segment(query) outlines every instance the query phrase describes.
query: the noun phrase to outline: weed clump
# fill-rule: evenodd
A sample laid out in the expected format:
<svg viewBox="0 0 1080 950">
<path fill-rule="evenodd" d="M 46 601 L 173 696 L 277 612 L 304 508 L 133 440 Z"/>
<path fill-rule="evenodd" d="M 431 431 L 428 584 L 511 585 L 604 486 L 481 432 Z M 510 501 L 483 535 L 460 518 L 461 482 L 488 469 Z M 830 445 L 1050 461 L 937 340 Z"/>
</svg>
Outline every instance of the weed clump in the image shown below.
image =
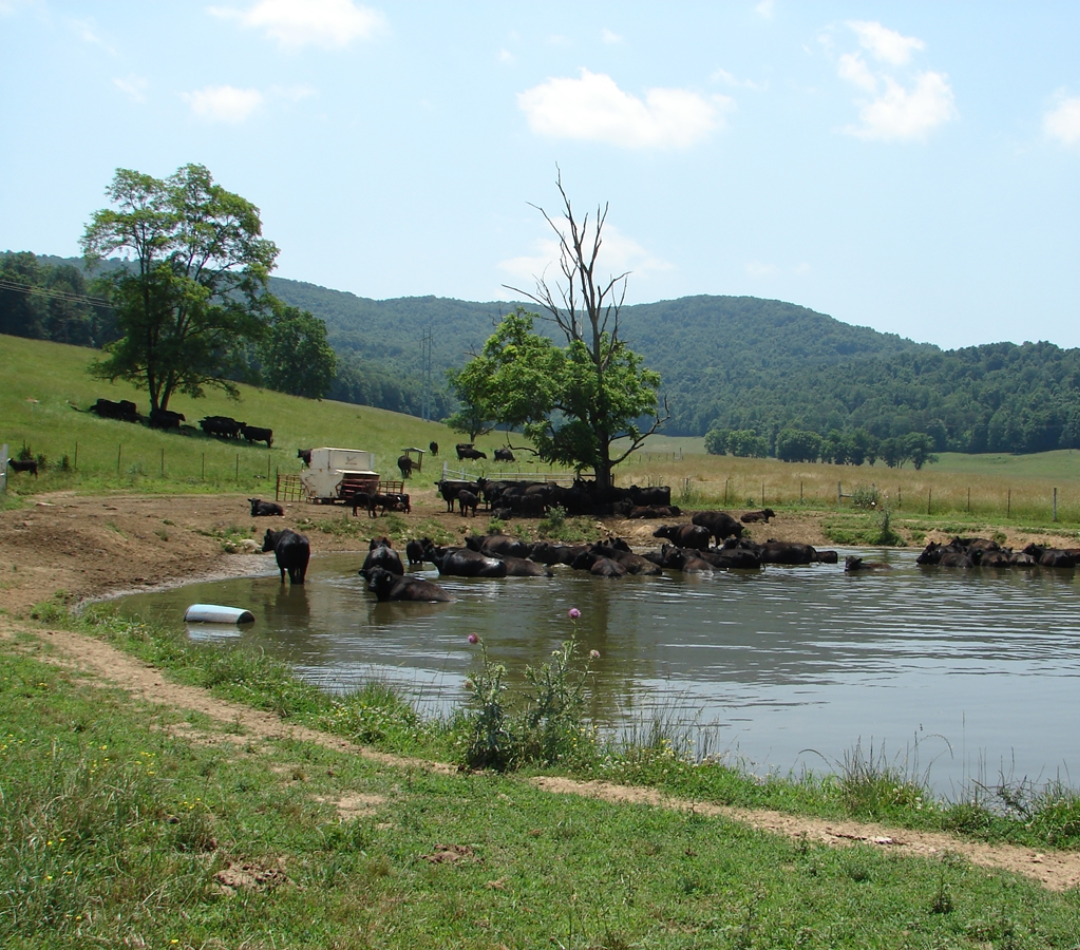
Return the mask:
<svg viewBox="0 0 1080 950">
<path fill-rule="evenodd" d="M 467 768 L 509 771 L 527 765 L 580 764 L 595 757 L 597 742 L 596 729 L 583 721 L 586 686 L 592 663 L 600 654 L 594 650 L 579 663 L 576 635 L 565 641 L 560 648 L 552 652 L 551 659 L 538 668 L 527 667 L 524 674 L 526 684 L 523 694 L 515 700 L 507 698 L 506 666 L 490 661 L 485 644 L 476 634 L 469 634 L 469 642 L 481 648 L 481 665 L 466 681 L 469 700 L 457 723 L 458 745 L 462 764 Z M 575 608 L 570 611 L 571 620 L 576 620 L 581 614 Z"/>
</svg>

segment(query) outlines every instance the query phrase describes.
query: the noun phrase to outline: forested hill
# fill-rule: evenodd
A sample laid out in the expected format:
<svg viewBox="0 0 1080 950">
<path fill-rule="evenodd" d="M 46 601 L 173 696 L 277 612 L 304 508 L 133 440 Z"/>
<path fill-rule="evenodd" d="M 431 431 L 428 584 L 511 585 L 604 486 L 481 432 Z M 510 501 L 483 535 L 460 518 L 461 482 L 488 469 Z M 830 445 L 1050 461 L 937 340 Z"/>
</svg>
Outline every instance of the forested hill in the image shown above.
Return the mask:
<svg viewBox="0 0 1080 950">
<path fill-rule="evenodd" d="M 698 296 L 624 307 L 620 328 L 626 343 L 660 373 L 671 417 L 667 433 L 703 436 L 709 429 L 754 431 L 771 453 L 782 429 L 806 430 L 824 435 L 862 431 L 881 439 L 921 432 L 932 435 L 935 450 L 1029 452 L 1057 448 L 1080 448 L 1080 349 L 1064 350 L 1050 343 L 1023 344 L 997 343 L 950 351 L 844 323 L 798 305 L 749 297 Z M 503 302 L 476 303 L 428 296 L 376 301 L 298 281 L 273 278 L 270 290 L 288 303 L 310 311 L 327 323 L 329 341 L 340 357 L 331 397 L 419 415 L 424 396 L 424 338 L 430 337 L 431 370 L 430 410 L 439 419 L 454 409 L 446 392 L 445 369 L 461 367 L 514 304 Z M 100 346 L 115 334 L 108 310 L 72 299 L 88 292 L 79 261 L 0 252 L 0 332 Z M 63 291 L 59 296 L 11 291 L 10 282 Z"/>
<path fill-rule="evenodd" d="M 814 368 L 908 352 L 938 352 L 937 348 L 866 328 L 847 325 L 830 317 L 793 304 L 748 297 L 695 296 L 623 308 L 620 331 L 630 347 L 643 355 L 648 366 L 661 372 L 672 418 L 666 430 L 672 434 L 703 435 L 716 418 L 720 407 L 745 390 L 774 386 L 778 381 Z M 447 368 L 459 367 L 482 345 L 498 320 L 516 305 L 507 302 L 473 303 L 434 297 L 402 298 L 378 301 L 295 281 L 272 279 L 271 290 L 288 303 L 310 310 L 327 323 L 329 340 L 336 351 L 375 364 L 403 378 L 419 378 L 421 371 L 421 339 L 430 329 L 434 383 L 440 386 Z"/>
</svg>

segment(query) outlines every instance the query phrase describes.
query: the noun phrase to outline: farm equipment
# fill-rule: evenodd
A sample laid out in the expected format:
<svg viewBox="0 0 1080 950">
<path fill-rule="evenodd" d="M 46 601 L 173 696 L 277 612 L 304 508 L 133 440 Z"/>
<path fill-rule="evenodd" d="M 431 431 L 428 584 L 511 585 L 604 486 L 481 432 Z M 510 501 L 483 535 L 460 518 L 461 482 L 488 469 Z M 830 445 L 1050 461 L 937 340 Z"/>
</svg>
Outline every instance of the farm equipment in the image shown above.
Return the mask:
<svg viewBox="0 0 1080 950">
<path fill-rule="evenodd" d="M 310 462 L 300 474 L 279 475 L 276 496 L 277 500 L 295 501 L 304 500 L 318 504 L 332 504 L 339 501 L 349 501 L 357 491 L 372 493 L 382 490 L 384 485 L 374 467 L 375 461 L 374 454 L 366 451 L 340 448 L 321 447 L 310 449 Z"/>
</svg>

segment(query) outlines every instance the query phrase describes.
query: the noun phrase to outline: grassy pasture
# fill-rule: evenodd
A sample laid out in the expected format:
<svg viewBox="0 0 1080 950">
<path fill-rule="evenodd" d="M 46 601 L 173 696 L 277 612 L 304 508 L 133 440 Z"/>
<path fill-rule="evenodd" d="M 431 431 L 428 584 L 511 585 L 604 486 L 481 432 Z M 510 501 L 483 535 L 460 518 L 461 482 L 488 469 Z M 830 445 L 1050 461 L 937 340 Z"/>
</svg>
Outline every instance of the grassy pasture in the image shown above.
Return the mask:
<svg viewBox="0 0 1080 950">
<path fill-rule="evenodd" d="M 95 353 L 86 349 L 2 336 L 0 346 L 0 442 L 8 442 L 12 456 L 24 445 L 48 459 L 49 468 L 37 481 L 26 475 L 9 477 L 9 490 L 25 492 L 72 488 L 82 491 L 216 492 L 233 490 L 270 495 L 275 474 L 299 471 L 296 449 L 319 445 L 346 446 L 373 451 L 383 477 L 397 477 L 396 459 L 404 447 L 440 442 L 441 458 L 425 457 L 425 469 L 411 484 L 428 488 L 440 475 L 444 458 L 456 469 L 452 446 L 462 438 L 443 425 L 383 410 L 329 401 L 313 401 L 241 385 L 239 402 L 213 391 L 204 399 L 176 398 L 170 407 L 185 413 L 190 425 L 207 414 L 228 415 L 275 430 L 275 448 L 206 438 L 200 431 L 189 437 L 98 417 L 82 410 L 98 398 L 131 399 L 146 413 L 147 397 L 127 384 L 94 381 L 85 370 Z M 940 462 L 922 469 L 785 463 L 774 460 L 711 456 L 704 452 L 703 439 L 657 436 L 616 471 L 619 484 L 669 484 L 677 501 L 687 506 L 849 508 L 851 492 L 874 485 L 895 515 L 1000 521 L 1030 526 L 1053 525 L 1054 489 L 1057 493 L 1057 524 L 1066 527 L 1080 524 L 1080 453 L 1070 450 L 1023 456 L 943 454 Z M 490 460 L 467 468 L 488 473 L 552 471 L 550 467 L 521 459 L 503 466 Z M 503 437 L 494 432 L 477 442 L 490 453 Z M 65 455 L 71 472 L 60 470 Z"/>
<path fill-rule="evenodd" d="M 9 489 L 20 492 L 76 488 L 81 491 L 124 490 L 172 492 L 237 491 L 267 493 L 276 472 L 289 473 L 301 470 L 296 449 L 322 445 L 358 448 L 375 452 L 378 471 L 386 478 L 400 478 L 395 461 L 407 445 L 426 448 L 432 439 L 441 445 L 438 460 L 425 453 L 423 472 L 414 481 L 427 488 L 440 476 L 442 459 L 453 456 L 453 444 L 462 438 L 441 424 L 378 409 L 330 401 L 314 401 L 241 385 L 239 402 L 213 391 L 199 401 L 180 395 L 169 406 L 185 414 L 190 425 L 207 415 L 227 415 L 274 430 L 274 447 L 213 439 L 198 432 L 187 436 L 114 420 L 103 420 L 83 410 L 101 397 L 113 400 L 131 399 L 145 415 L 149 409 L 146 394 L 125 383 L 112 384 L 92 379 L 85 369 L 96 353 L 83 348 L 3 336 L 0 341 L 0 442 L 6 442 L 13 457 L 25 445 L 48 460 L 48 471 L 36 481 L 26 475 L 9 478 Z M 494 434 L 480 442 L 489 451 L 500 442 Z M 71 472 L 61 472 L 61 462 L 66 455 Z"/>
</svg>

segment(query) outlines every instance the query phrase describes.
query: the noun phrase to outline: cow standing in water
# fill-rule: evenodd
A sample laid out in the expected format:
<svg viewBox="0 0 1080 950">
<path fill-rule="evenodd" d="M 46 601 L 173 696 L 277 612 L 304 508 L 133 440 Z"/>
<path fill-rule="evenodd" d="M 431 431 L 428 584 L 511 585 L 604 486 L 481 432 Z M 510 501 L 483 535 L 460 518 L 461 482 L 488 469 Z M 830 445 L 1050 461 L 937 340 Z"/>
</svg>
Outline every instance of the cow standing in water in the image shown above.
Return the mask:
<svg viewBox="0 0 1080 950">
<path fill-rule="evenodd" d="M 282 585 L 287 571 L 291 584 L 303 585 L 310 556 L 310 546 L 308 538 L 289 529 L 283 529 L 279 531 L 268 529 L 264 537 L 262 552 L 274 551 L 280 572 Z"/>
</svg>

